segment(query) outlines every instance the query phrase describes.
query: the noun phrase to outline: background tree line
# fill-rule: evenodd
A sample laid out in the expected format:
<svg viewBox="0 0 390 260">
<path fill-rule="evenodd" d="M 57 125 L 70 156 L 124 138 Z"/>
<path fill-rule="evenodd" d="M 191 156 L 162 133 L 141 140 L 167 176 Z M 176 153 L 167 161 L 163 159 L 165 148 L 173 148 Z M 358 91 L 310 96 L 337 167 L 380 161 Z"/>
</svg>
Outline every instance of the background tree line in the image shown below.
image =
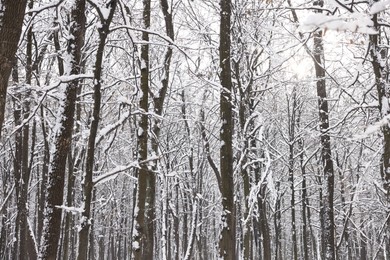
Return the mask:
<svg viewBox="0 0 390 260">
<path fill-rule="evenodd" d="M 389 74 L 388 1 L 331 1 L 161 0 L 157 1 L 105 0 L 1 0 L 0 5 L 0 191 L 0 259 L 272 259 L 388 259 L 390 255 L 390 97 Z"/>
</svg>

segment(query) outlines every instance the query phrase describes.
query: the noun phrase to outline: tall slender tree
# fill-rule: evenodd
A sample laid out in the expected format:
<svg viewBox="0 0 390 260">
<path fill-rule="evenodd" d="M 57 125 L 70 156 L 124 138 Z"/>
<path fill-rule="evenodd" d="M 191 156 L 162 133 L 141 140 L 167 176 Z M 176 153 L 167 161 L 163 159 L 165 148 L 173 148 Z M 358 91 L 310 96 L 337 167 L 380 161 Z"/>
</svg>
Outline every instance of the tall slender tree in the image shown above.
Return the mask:
<svg viewBox="0 0 390 260">
<path fill-rule="evenodd" d="M 220 151 L 220 172 L 221 178 L 220 191 L 222 195 L 222 229 L 219 244 L 219 254 L 223 259 L 228 260 L 236 259 L 236 226 L 234 194 L 233 158 L 233 127 L 234 123 L 232 110 L 232 92 L 233 90 L 231 64 L 231 41 L 230 37 L 231 29 L 231 0 L 220 0 L 220 29 L 219 50 L 220 84 L 221 82 L 220 99 L 220 118 L 221 122 L 220 137 L 221 142 Z"/>
<path fill-rule="evenodd" d="M 382 39 L 381 40 L 382 30 L 380 21 L 377 17 L 381 14 L 375 13 L 372 18 L 375 28 L 380 34 L 373 34 L 369 36 L 370 44 L 370 48 L 371 62 L 375 77 L 375 82 L 377 93 L 381 118 L 389 118 L 390 114 L 390 82 L 389 77 L 388 54 L 388 46 L 381 45 Z M 383 181 L 384 194 L 387 205 L 387 209 L 389 209 L 390 201 L 390 125 L 387 120 L 386 123 L 382 125 L 381 130 L 383 137 L 382 141 L 383 143 L 383 149 L 381 157 L 380 174 Z M 384 228 L 384 243 L 385 255 L 390 256 L 390 211 L 387 210 L 387 216 Z"/>
<path fill-rule="evenodd" d="M 322 203 L 323 211 L 322 222 L 323 254 L 323 258 L 327 260 L 335 260 L 334 227 L 334 208 L 333 204 L 334 196 L 334 173 L 333 162 L 331 152 L 331 143 L 329 131 L 329 109 L 327 97 L 325 74 L 326 76 L 324 54 L 323 31 L 319 29 L 314 34 L 314 46 L 313 55 L 316 79 L 316 87 L 318 103 L 319 123 L 321 150 L 321 155 L 323 179 L 323 199 Z M 320 0 L 313 3 L 321 9 L 324 5 L 324 1 Z"/>
<path fill-rule="evenodd" d="M 72 136 L 74 121 L 74 116 L 77 92 L 79 81 L 77 78 L 67 84 L 59 118 L 52 157 L 50 170 L 48 178 L 47 199 L 45 210 L 45 216 L 46 220 L 42 237 L 41 245 L 40 258 L 47 260 L 53 260 L 57 259 L 57 251 L 61 230 L 61 221 L 62 211 L 58 206 L 62 205 L 63 201 L 65 178 L 65 169 L 67 157 L 70 147 Z M 71 18 L 69 37 L 65 60 L 69 62 L 63 75 L 67 76 L 76 75 L 80 74 L 81 68 L 81 49 L 84 44 L 85 26 L 86 21 L 85 12 L 85 0 L 76 0 L 72 7 L 70 16 Z"/>
<path fill-rule="evenodd" d="M 99 14 L 102 26 L 98 28 L 99 37 L 99 41 L 95 63 L 94 70 L 94 104 L 93 108 L 92 119 L 88 141 L 86 164 L 86 171 L 83 177 L 83 194 L 84 198 L 81 227 L 79 234 L 79 245 L 78 260 L 88 259 L 88 250 L 89 234 L 92 221 L 91 218 L 91 208 L 93 188 L 93 174 L 95 159 L 95 146 L 97 133 L 100 119 L 101 99 L 101 87 L 102 65 L 104 57 L 104 50 L 109 32 L 109 28 L 114 15 L 117 3 L 117 0 L 112 0 L 107 5 L 110 11 L 108 17 L 105 17 L 98 6 L 94 6 Z M 94 2 L 90 2 L 94 4 Z"/>
<path fill-rule="evenodd" d="M 138 158 L 140 162 L 140 168 L 138 174 L 137 206 L 138 212 L 136 212 L 135 237 L 134 236 L 135 242 L 134 252 L 135 260 L 148 259 L 153 259 L 154 255 L 154 223 L 155 213 L 154 209 L 155 187 L 156 177 L 154 172 L 149 168 L 148 163 L 144 162 L 148 159 L 148 142 L 149 120 L 148 116 L 149 106 L 149 48 L 149 35 L 148 30 L 150 26 L 151 14 L 151 0 L 143 0 L 143 25 L 145 30 L 142 33 L 142 37 L 143 43 L 141 47 L 141 59 L 140 63 L 141 67 L 141 95 L 139 103 L 139 107 L 141 112 L 138 130 Z"/>
</svg>

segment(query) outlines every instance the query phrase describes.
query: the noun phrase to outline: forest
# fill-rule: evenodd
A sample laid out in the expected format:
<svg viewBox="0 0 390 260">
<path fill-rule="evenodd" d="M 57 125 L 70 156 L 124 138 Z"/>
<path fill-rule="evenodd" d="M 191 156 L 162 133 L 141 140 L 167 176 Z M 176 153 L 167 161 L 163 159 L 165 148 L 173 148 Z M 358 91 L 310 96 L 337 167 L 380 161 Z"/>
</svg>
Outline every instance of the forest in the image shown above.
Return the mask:
<svg viewBox="0 0 390 260">
<path fill-rule="evenodd" d="M 96 260 L 214 260 L 348 260 L 390 260 L 390 0 L 64 0 L 0 0 L 0 260 Z"/>
</svg>

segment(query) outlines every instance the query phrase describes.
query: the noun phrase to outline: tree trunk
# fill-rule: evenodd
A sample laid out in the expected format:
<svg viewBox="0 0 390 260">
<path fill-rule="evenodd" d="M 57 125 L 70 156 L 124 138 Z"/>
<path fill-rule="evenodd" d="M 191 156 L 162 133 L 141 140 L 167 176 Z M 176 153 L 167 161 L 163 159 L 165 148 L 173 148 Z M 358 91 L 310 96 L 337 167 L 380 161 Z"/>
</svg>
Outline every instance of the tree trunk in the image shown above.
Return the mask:
<svg viewBox="0 0 390 260">
<path fill-rule="evenodd" d="M 56 133 L 55 148 L 52 158 L 47 191 L 47 205 L 45 211 L 46 222 L 44 228 L 41 246 L 41 259 L 49 260 L 53 260 L 57 258 L 57 253 L 58 243 L 61 231 L 61 218 L 62 210 L 55 207 L 62 204 L 63 200 L 65 177 L 65 171 L 66 159 L 69 152 L 71 142 L 74 120 L 75 104 L 79 80 L 74 80 L 67 85 L 65 92 L 65 98 L 62 109 L 63 114 L 59 115 L 61 119 L 59 123 L 58 132 Z M 70 71 L 66 71 L 64 75 L 76 75 L 80 73 L 81 49 L 84 43 L 85 21 L 85 0 L 76 0 L 71 12 L 71 19 L 70 34 L 74 37 L 69 37 L 67 53 L 70 57 L 71 62 L 70 67 Z"/>
<path fill-rule="evenodd" d="M 234 126 L 232 108 L 232 89 L 231 56 L 231 41 L 230 37 L 231 17 L 231 0 L 221 0 L 220 3 L 220 35 L 219 56 L 221 73 L 220 78 L 221 87 L 220 94 L 220 117 L 222 125 L 220 132 L 220 140 L 222 144 L 220 148 L 220 170 L 221 178 L 220 191 L 222 195 L 222 229 L 219 244 L 219 256 L 225 260 L 231 260 L 236 259 L 236 226 L 234 192 L 233 167 L 233 128 Z"/>
<path fill-rule="evenodd" d="M 134 239 L 135 240 L 134 253 L 135 260 L 148 259 L 152 260 L 154 256 L 154 224 L 155 212 L 154 208 L 155 188 L 155 173 L 148 169 L 147 163 L 141 163 L 148 159 L 148 132 L 149 126 L 148 117 L 149 73 L 149 46 L 147 42 L 149 42 L 149 33 L 145 31 L 142 34 L 142 39 L 145 43 L 141 46 L 141 95 L 139 103 L 139 108 L 142 112 L 138 128 L 138 158 L 140 162 L 140 167 L 138 177 L 137 207 L 138 211 L 136 215 L 136 223 L 135 225 L 136 231 Z M 143 0 L 143 16 L 144 28 L 149 30 L 151 15 L 151 0 Z"/>
<path fill-rule="evenodd" d="M 101 17 L 101 21 L 102 26 L 98 28 L 99 36 L 99 42 L 94 69 L 94 102 L 93 111 L 87 150 L 86 167 L 85 175 L 83 177 L 83 194 L 84 206 L 81 221 L 81 228 L 79 232 L 79 243 L 78 260 L 83 260 L 88 259 L 89 232 L 93 221 L 90 217 L 91 211 L 91 206 L 93 187 L 93 172 L 94 168 L 95 146 L 100 117 L 101 95 L 101 82 L 102 70 L 103 56 L 110 25 L 118 2 L 114 0 L 110 2 L 110 10 L 107 19 Z"/>
<path fill-rule="evenodd" d="M 300 152 L 301 153 L 300 158 L 300 164 L 302 176 L 302 185 L 301 183 L 302 191 L 301 197 L 302 203 L 302 240 L 303 259 L 305 260 L 309 260 L 309 251 L 310 249 L 308 243 L 308 239 L 309 235 L 308 231 L 307 214 L 306 215 L 308 205 L 307 204 L 307 191 L 306 176 L 306 172 L 305 167 L 303 164 L 303 151 L 304 147 L 303 144 L 303 140 L 299 140 Z"/>
<path fill-rule="evenodd" d="M 13 65 L 14 60 L 22 30 L 24 16 L 27 3 L 27 0 L 21 0 L 16 2 L 13 0 L 3 0 L 2 3 L 4 11 L 3 16 L 1 20 L 0 35 L 0 104 L 0 138 L 1 136 L 1 131 L 4 119 L 8 82 L 11 72 Z"/>
<path fill-rule="evenodd" d="M 372 60 L 371 62 L 374 70 L 375 80 L 378 96 L 379 106 L 381 118 L 387 118 L 390 114 L 390 94 L 389 69 L 387 64 L 388 50 L 387 46 L 382 48 L 380 45 L 381 41 L 380 34 L 372 34 L 370 37 L 370 52 Z M 383 136 L 383 149 L 380 168 L 380 174 L 383 182 L 384 194 L 387 204 L 390 205 L 390 126 L 387 122 L 381 128 Z M 390 210 L 387 210 L 386 215 L 387 217 L 383 233 L 384 237 L 384 246 L 385 254 L 388 258 L 390 255 Z M 374 23 L 374 27 L 380 32 L 380 26 L 378 22 L 378 14 L 374 14 L 372 19 Z"/>
<path fill-rule="evenodd" d="M 334 188 L 334 174 L 333 163 L 331 153 L 331 149 L 330 136 L 328 132 L 329 124 L 329 112 L 325 80 L 325 70 L 323 42 L 322 35 L 322 30 L 317 30 L 314 35 L 314 48 L 313 53 L 316 77 L 317 94 L 319 114 L 319 120 L 321 151 L 322 168 L 324 180 L 323 183 L 323 230 L 324 260 L 335 260 L 334 229 L 334 210 L 333 206 Z M 320 7 L 323 7 L 323 0 L 314 2 Z"/>
<path fill-rule="evenodd" d="M 294 154 L 295 134 L 296 122 L 297 104 L 296 91 L 294 87 L 292 95 L 292 106 L 290 112 L 290 105 L 288 101 L 287 107 L 288 111 L 288 123 L 289 141 L 288 145 L 289 149 L 289 154 L 288 167 L 291 196 L 290 204 L 291 206 L 291 227 L 292 233 L 291 231 L 293 259 L 296 260 L 298 259 L 298 244 L 296 230 L 296 224 L 295 203 L 295 199 L 294 176 Z"/>
<path fill-rule="evenodd" d="M 275 188 L 277 192 L 277 196 L 275 204 L 274 222 L 275 234 L 275 260 L 280 260 L 282 259 L 282 255 L 281 248 L 282 250 L 281 237 L 281 231 L 282 233 L 281 226 L 281 198 L 280 185 L 280 181 L 276 181 Z"/>
<path fill-rule="evenodd" d="M 261 184 L 260 190 L 257 198 L 258 200 L 258 210 L 259 218 L 258 222 L 262 241 L 261 241 L 263 252 L 263 260 L 271 260 L 271 240 L 269 228 L 268 223 L 267 215 L 266 200 L 265 201 L 266 191 L 267 187 L 266 184 Z"/>
</svg>

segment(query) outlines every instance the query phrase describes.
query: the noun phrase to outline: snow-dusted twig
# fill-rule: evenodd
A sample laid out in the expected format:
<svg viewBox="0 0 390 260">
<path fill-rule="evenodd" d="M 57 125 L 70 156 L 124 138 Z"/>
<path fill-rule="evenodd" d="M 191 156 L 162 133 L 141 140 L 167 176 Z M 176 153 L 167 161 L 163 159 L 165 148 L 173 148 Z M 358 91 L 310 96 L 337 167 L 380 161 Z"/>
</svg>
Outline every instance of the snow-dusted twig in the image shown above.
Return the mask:
<svg viewBox="0 0 390 260">
<path fill-rule="evenodd" d="M 158 32 L 146 29 L 135 27 L 127 25 L 119 25 L 121 26 L 117 26 L 110 29 L 110 33 L 111 32 L 122 29 L 126 29 L 134 31 L 143 32 L 149 33 L 149 34 L 157 36 L 167 42 L 171 45 L 178 49 L 182 54 L 194 64 L 196 63 L 192 60 L 190 55 L 188 54 L 179 46 L 170 38 L 159 33 Z"/>
<path fill-rule="evenodd" d="M 270 169 L 272 160 L 271 159 L 267 151 L 265 151 L 265 155 L 267 159 L 266 167 L 264 172 L 261 175 L 261 177 L 257 184 L 251 189 L 250 194 L 248 200 L 249 208 L 248 215 L 245 220 L 244 218 L 243 221 L 243 226 L 246 226 L 248 221 L 252 218 L 252 213 L 254 209 L 255 203 L 256 205 L 258 195 L 262 186 L 264 182 L 267 178 L 270 173 Z"/>
<path fill-rule="evenodd" d="M 108 180 L 116 177 L 119 173 L 123 172 L 132 168 L 138 168 L 140 167 L 138 162 L 136 161 L 134 161 L 127 165 L 123 166 L 118 166 L 116 167 L 112 170 L 108 172 L 93 179 L 93 183 L 95 186 L 100 183 L 104 182 Z"/>
<path fill-rule="evenodd" d="M 0 212 L 2 212 L 6 204 L 10 198 L 12 194 L 15 187 L 15 183 L 14 183 L 7 195 L 2 204 L 0 210 Z"/>
<path fill-rule="evenodd" d="M 189 260 L 192 254 L 193 246 L 196 233 L 197 221 L 197 200 L 195 197 L 194 201 L 192 215 L 192 220 L 191 231 L 189 239 L 188 247 L 187 247 L 185 256 L 183 260 Z"/>
<path fill-rule="evenodd" d="M 70 207 L 63 205 L 59 205 L 61 206 L 55 206 L 56 208 L 64 210 L 65 212 L 69 212 L 81 214 L 83 210 L 82 208 L 74 207 Z"/>
<path fill-rule="evenodd" d="M 54 8 L 52 7 L 57 7 L 63 2 L 65 1 L 63 0 L 59 0 L 59 1 L 45 5 L 31 9 L 27 11 L 26 10 L 26 15 L 32 14 L 35 13 L 39 13 L 47 9 Z"/>
<path fill-rule="evenodd" d="M 100 130 L 97 136 L 95 143 L 97 146 L 103 139 L 103 138 L 113 131 L 119 127 L 128 119 L 131 114 L 130 111 L 125 112 L 127 113 L 122 114 L 120 118 L 115 122 L 112 124 L 106 126 Z"/>
</svg>

